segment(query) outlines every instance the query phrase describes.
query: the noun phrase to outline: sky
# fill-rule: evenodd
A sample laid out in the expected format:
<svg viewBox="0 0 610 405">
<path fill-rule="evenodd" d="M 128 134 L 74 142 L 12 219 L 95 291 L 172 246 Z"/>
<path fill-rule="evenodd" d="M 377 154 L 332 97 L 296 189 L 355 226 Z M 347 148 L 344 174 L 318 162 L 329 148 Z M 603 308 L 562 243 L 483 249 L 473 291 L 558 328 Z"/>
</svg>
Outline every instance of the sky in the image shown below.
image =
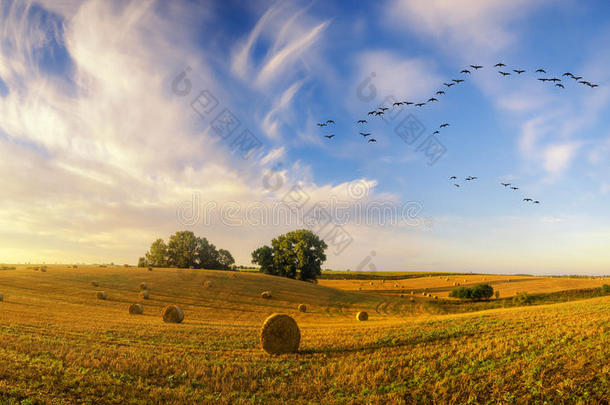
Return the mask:
<svg viewBox="0 0 610 405">
<path fill-rule="evenodd" d="M 610 4 L 604 1 L 496 0 L 383 0 L 375 2 L 311 1 L 130 1 L 74 0 L 1 1 L 0 15 L 0 262 L 93 263 L 136 263 L 156 238 L 166 238 L 178 230 L 190 230 L 234 254 L 237 264 L 250 264 L 250 252 L 280 234 L 303 227 L 318 233 L 328 244 L 326 268 L 339 269 L 554 274 L 610 274 L 610 216 L 606 207 L 610 194 L 610 117 L 607 113 L 610 102 Z M 421 106 L 392 106 L 394 101 L 426 102 L 431 96 L 439 99 Z M 566 71 L 600 86 L 592 88 L 564 75 Z M 564 89 L 537 78 L 561 78 Z M 384 115 L 367 114 L 387 105 Z M 453 79 L 465 80 L 448 88 Z"/>
</svg>

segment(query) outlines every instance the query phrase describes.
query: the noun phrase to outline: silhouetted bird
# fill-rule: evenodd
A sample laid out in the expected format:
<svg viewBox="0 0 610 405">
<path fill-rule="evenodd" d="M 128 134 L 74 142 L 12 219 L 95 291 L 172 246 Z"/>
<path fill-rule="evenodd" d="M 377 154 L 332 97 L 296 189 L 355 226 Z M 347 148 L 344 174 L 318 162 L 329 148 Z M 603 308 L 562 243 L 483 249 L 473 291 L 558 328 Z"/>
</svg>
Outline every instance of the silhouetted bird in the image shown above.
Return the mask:
<svg viewBox="0 0 610 405">
<path fill-rule="evenodd" d="M 539 78 L 536 80 L 542 81 L 540 82 L 545 82 L 550 80 L 546 78 Z"/>
<path fill-rule="evenodd" d="M 585 84 L 583 85 L 588 85 L 591 84 L 587 81 L 580 81 L 577 83 Z"/>
<path fill-rule="evenodd" d="M 457 177 L 456 176 L 452 176 L 449 178 L 450 180 L 457 179 Z"/>
<path fill-rule="evenodd" d="M 573 79 L 577 81 L 583 78 L 579 76 L 572 76 Z"/>
<path fill-rule="evenodd" d="M 501 63 L 496 63 L 498 64 L 494 65 L 494 67 L 502 67 L 506 66 L 505 64 Z"/>
<path fill-rule="evenodd" d="M 333 134 L 329 135 L 324 136 L 329 139 L 333 138 L 335 135 Z"/>
<path fill-rule="evenodd" d="M 439 101 L 435 98 L 431 98 L 426 101 L 429 102 Z"/>
<path fill-rule="evenodd" d="M 377 116 L 379 116 L 384 114 L 384 112 L 383 111 L 379 111 L 374 114 Z"/>
<path fill-rule="evenodd" d="M 591 83 L 588 83 L 587 85 L 592 88 L 599 87 L 599 85 Z"/>
<path fill-rule="evenodd" d="M 369 110 L 368 115 L 372 115 L 376 114 L 376 111 L 370 111 Z"/>
<path fill-rule="evenodd" d="M 555 86 L 561 88 L 566 88 L 561 84 L 555 84 Z"/>
<path fill-rule="evenodd" d="M 334 124 L 335 123 L 334 120 L 327 120 L 326 123 L 330 124 L 330 123 Z"/>
<path fill-rule="evenodd" d="M 417 104 L 414 105 L 418 107 L 423 107 L 426 103 L 419 103 Z"/>
<path fill-rule="evenodd" d="M 461 186 L 458 184 L 453 183 L 455 184 L 453 184 L 454 186 L 459 188 Z"/>
<path fill-rule="evenodd" d="M 471 72 L 469 70 L 465 69 L 463 70 L 459 73 L 470 74 Z"/>
<path fill-rule="evenodd" d="M 377 142 L 376 139 L 372 138 L 368 140 L 369 144 L 371 142 Z"/>
<path fill-rule="evenodd" d="M 536 200 L 537 201 L 533 201 L 534 204 L 540 204 L 540 202 Z"/>
<path fill-rule="evenodd" d="M 389 109 L 386 107 L 381 107 L 378 109 L 385 112 L 385 111 Z"/>
<path fill-rule="evenodd" d="M 458 84 L 464 81 L 463 79 L 453 79 L 452 81 L 456 83 L 457 84 Z"/>
<path fill-rule="evenodd" d="M 437 90 L 436 95 L 442 95 L 447 94 L 443 91 L 438 91 Z"/>
<path fill-rule="evenodd" d="M 539 69 L 535 71 L 537 72 L 535 73 L 546 73 L 544 74 L 548 73 L 543 69 Z"/>
<path fill-rule="evenodd" d="M 513 190 L 517 190 L 520 188 L 516 187 L 509 187 Z"/>
<path fill-rule="evenodd" d="M 402 103 L 406 105 L 410 105 L 415 104 L 413 102 L 405 101 Z"/>
<path fill-rule="evenodd" d="M 398 106 L 402 105 L 402 102 L 395 102 L 394 101 L 393 106 Z"/>
<path fill-rule="evenodd" d="M 510 183 L 499 183 L 505 187 L 509 186 L 512 184 Z"/>
<path fill-rule="evenodd" d="M 507 76 L 512 74 L 508 72 L 507 72 L 499 71 L 500 74 L 504 76 Z"/>
<path fill-rule="evenodd" d="M 477 65 L 470 65 L 470 67 L 476 70 L 481 69 L 479 68 L 483 68 L 483 66 Z"/>
<path fill-rule="evenodd" d="M 445 86 L 450 87 L 454 85 L 456 83 L 443 83 Z"/>
<path fill-rule="evenodd" d="M 523 201 L 525 201 L 529 202 L 530 201 L 534 201 L 530 198 L 524 198 Z"/>
<path fill-rule="evenodd" d="M 572 77 L 574 76 L 572 73 L 568 72 L 565 73 L 561 76 L 565 76 Z"/>
<path fill-rule="evenodd" d="M 325 123 L 319 123 L 317 124 L 319 127 L 323 127 L 328 125 Z"/>
<path fill-rule="evenodd" d="M 361 135 L 364 137 L 370 136 L 372 134 L 370 133 L 364 133 L 360 132 L 360 136 Z"/>
<path fill-rule="evenodd" d="M 520 75 L 521 74 L 525 72 L 525 70 L 514 70 L 512 71 Z"/>
<path fill-rule="evenodd" d="M 438 134 L 439 134 L 441 133 L 437 130 L 433 132 L 433 135 Z"/>
<path fill-rule="evenodd" d="M 547 79 L 550 81 L 555 82 L 561 81 L 562 80 L 555 77 L 551 79 Z"/>
<path fill-rule="evenodd" d="M 367 121 L 365 120 L 359 120 L 356 122 L 360 124 L 361 123 L 367 123 Z"/>
<path fill-rule="evenodd" d="M 445 124 L 441 124 L 440 127 L 440 128 L 444 128 L 449 126 L 451 124 L 447 123 L 443 123 Z"/>
</svg>

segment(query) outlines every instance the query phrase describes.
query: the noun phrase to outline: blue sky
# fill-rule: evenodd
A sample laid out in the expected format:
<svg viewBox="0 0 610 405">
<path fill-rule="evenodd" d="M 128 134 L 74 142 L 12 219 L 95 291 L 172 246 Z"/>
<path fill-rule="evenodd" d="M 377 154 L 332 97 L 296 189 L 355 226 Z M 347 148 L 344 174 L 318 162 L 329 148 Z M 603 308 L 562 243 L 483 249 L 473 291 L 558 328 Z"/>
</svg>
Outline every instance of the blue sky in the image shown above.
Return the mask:
<svg viewBox="0 0 610 405">
<path fill-rule="evenodd" d="M 0 262 L 135 262 L 153 240 L 181 229 L 190 229 L 234 253 L 238 263 L 249 264 L 249 252 L 279 234 L 294 228 L 313 204 L 337 201 L 351 214 L 364 207 L 365 214 L 338 217 L 333 211 L 329 224 L 318 231 L 330 243 L 327 267 L 353 270 L 375 251 L 365 269 L 608 274 L 610 227 L 607 211 L 610 140 L 609 104 L 610 6 L 606 2 L 469 0 L 462 2 L 406 0 L 364 2 L 116 2 L 90 1 L 1 2 L 0 105 L 0 185 L 8 197 L 0 203 Z M 442 88 L 448 93 L 421 108 L 408 106 L 389 122 L 366 115 L 390 97 L 422 103 Z M 302 210 L 289 221 L 274 217 L 275 210 L 296 186 L 308 199 Z M 414 218 L 396 217 L 391 224 L 369 223 L 363 219 L 381 205 L 397 208 L 416 207 Z M 433 165 L 417 146 L 444 122 L 451 123 L 436 138 L 447 150 Z M 410 145 L 396 134 L 397 125 L 409 116 L 424 127 L 419 139 Z M 214 118 L 226 108 L 240 124 L 225 140 L 214 131 Z M 246 128 L 262 145 L 247 159 L 235 144 Z M 195 112 L 204 90 L 218 103 L 208 115 Z M 565 90 L 537 80 L 538 67 L 563 80 Z M 568 71 L 600 85 L 595 90 L 560 75 Z M 507 71 L 526 69 L 524 74 L 502 77 L 492 65 L 505 62 Z M 366 101 L 358 87 L 370 77 L 374 96 Z M 184 78 L 192 85 L 186 95 L 176 94 L 172 85 L 184 86 Z M 485 66 L 469 75 L 459 73 L 473 63 Z M 365 128 L 378 142 L 369 143 L 357 133 Z M 329 228 L 346 232 L 344 240 L 334 240 Z M 442 83 L 459 78 L 466 80 L 446 90 Z M 322 129 L 315 124 L 329 119 L 337 122 Z M 539 206 L 521 201 L 526 196 L 540 201 Z M 520 190 L 503 188 L 501 182 L 516 184 Z M 265 211 L 267 221 L 251 220 Z M 370 121 L 363 127 L 355 123 L 359 118 Z M 459 189 L 448 178 L 458 176 Z"/>
</svg>

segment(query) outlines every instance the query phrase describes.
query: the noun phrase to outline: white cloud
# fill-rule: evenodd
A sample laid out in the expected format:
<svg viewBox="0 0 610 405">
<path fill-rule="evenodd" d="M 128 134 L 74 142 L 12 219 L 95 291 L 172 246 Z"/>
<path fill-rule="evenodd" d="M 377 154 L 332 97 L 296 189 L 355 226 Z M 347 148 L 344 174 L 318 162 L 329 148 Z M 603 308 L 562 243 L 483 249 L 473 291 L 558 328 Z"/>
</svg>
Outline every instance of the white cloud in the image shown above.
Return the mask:
<svg viewBox="0 0 610 405">
<path fill-rule="evenodd" d="M 544 152 L 544 168 L 552 174 L 558 174 L 567 169 L 574 158 L 580 146 L 579 143 L 569 142 L 567 143 L 561 143 L 549 145 Z"/>
</svg>

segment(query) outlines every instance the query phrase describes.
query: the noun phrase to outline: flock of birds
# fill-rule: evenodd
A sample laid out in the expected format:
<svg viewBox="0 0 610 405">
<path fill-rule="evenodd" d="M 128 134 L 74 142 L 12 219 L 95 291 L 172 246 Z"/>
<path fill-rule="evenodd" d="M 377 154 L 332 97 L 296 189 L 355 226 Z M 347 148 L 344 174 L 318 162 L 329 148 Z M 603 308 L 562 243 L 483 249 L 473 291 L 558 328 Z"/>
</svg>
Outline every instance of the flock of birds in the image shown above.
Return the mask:
<svg viewBox="0 0 610 405">
<path fill-rule="evenodd" d="M 439 102 L 438 97 L 444 96 L 448 89 L 465 81 L 462 77 L 443 83 L 444 89 L 440 89 L 431 97 L 424 102 L 404 101 L 397 101 L 392 104 L 392 107 L 412 106 L 421 108 L 430 103 Z M 566 72 L 561 75 L 561 78 L 555 77 L 536 77 L 542 83 L 548 82 L 554 84 L 555 88 L 565 89 L 564 80 L 572 79 L 577 83 L 592 89 L 600 86 L 582 78 L 584 77 L 575 75 L 570 72 Z M 512 72 L 503 70 L 507 65 L 503 63 L 498 63 L 493 66 L 498 69 L 498 73 L 503 77 L 511 76 L 514 72 L 518 76 L 520 76 L 528 71 L 524 69 L 512 69 Z M 378 117 L 383 116 L 390 107 L 382 106 L 374 110 L 368 112 L 367 116 Z M 460 73 L 467 76 L 472 74 L 472 70 L 477 71 L 484 67 L 481 65 L 469 65 L 469 68 L 462 69 Z M 377 141 L 370 132 L 358 132 L 365 139 L 370 136 L 367 143 L 376 143 Z M 334 124 L 334 120 L 330 119 L 316 124 L 321 128 Z M 449 127 L 450 123 L 443 123 L 433 133 L 433 135 L 440 134 L 440 130 Z M 509 183 L 499 183 L 505 187 L 515 191 L 520 189 Z M 540 205 L 540 201 L 527 197 L 522 201 Z M 547 75 L 546 69 L 538 68 L 535 72 L 536 75 Z M 367 119 L 360 119 L 356 121 L 356 125 L 364 125 L 368 124 Z M 476 180 L 476 176 L 468 176 L 464 180 L 468 182 Z M 334 133 L 323 136 L 329 140 L 335 137 Z M 457 176 L 451 176 L 449 180 L 457 180 Z M 459 188 L 461 184 L 453 183 L 455 187 Z"/>
</svg>

